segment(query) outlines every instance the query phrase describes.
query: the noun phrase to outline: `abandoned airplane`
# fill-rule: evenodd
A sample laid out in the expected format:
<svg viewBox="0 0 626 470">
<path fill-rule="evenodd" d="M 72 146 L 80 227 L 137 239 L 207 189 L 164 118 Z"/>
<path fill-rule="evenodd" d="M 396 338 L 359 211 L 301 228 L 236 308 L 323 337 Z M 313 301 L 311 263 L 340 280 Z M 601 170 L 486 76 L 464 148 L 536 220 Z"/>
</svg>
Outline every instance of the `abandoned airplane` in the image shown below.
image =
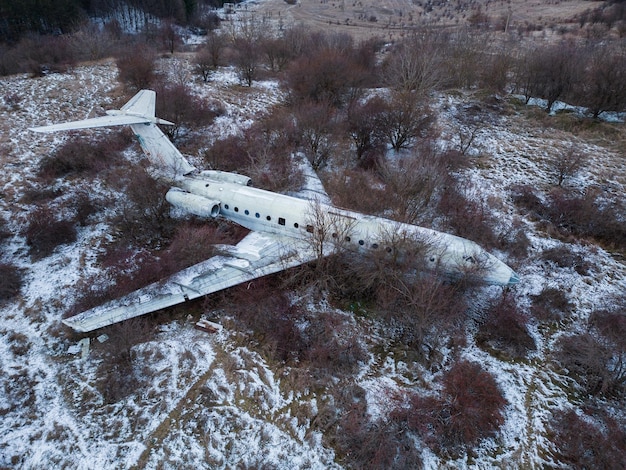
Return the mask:
<svg viewBox="0 0 626 470">
<path fill-rule="evenodd" d="M 330 254 L 340 246 L 356 250 L 392 250 L 389 240 L 408 237 L 423 242 L 427 248 L 421 252 L 427 267 L 451 276 L 472 273 L 486 284 L 509 286 L 519 282 L 519 277 L 512 269 L 471 241 L 452 235 L 421 227 L 340 209 L 314 198 L 308 200 L 250 187 L 250 178 L 238 174 L 211 170 L 199 171 L 178 151 L 157 126 L 172 124 L 155 116 L 156 93 L 151 90 L 142 90 L 119 110 L 108 111 L 106 116 L 30 129 L 37 133 L 120 125 L 130 125 L 150 163 L 173 185 L 164 197 L 174 206 L 200 217 L 224 217 L 252 231 L 236 245 L 227 247 L 220 254 L 177 273 L 166 280 L 149 285 L 128 295 L 66 319 L 64 323 L 79 332 L 87 332 L 212 293 L 229 287 L 302 264 Z"/>
</svg>

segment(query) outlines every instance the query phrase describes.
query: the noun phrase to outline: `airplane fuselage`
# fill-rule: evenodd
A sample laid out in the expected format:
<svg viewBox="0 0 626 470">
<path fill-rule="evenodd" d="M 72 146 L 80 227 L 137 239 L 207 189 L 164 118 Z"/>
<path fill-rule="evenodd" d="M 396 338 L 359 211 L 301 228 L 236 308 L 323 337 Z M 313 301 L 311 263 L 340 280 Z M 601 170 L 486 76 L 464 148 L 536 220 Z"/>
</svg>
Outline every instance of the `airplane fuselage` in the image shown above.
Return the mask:
<svg viewBox="0 0 626 470">
<path fill-rule="evenodd" d="M 176 181 L 177 188 L 168 192 L 168 200 L 182 209 L 204 216 L 220 216 L 239 224 L 253 231 L 268 232 L 301 240 L 308 240 L 317 245 L 321 255 L 338 246 L 354 250 L 381 250 L 390 252 L 395 249 L 394 240 L 409 238 L 426 246 L 422 253 L 426 267 L 453 276 L 473 273 L 487 284 L 510 285 L 518 282 L 518 278 L 512 269 L 470 240 L 430 229 L 337 208 L 333 206 L 251 187 L 245 184 L 249 179 L 235 183 L 201 175 L 182 177 Z"/>
</svg>

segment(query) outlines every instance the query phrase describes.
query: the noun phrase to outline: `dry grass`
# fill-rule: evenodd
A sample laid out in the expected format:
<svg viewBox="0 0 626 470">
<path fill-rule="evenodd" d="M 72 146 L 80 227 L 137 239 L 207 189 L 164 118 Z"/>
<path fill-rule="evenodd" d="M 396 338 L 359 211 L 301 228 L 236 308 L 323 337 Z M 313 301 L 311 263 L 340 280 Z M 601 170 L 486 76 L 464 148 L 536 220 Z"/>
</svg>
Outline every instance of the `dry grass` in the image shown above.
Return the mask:
<svg viewBox="0 0 626 470">
<path fill-rule="evenodd" d="M 508 29 L 525 28 L 529 25 L 537 25 L 537 30 L 568 23 L 577 15 L 604 2 L 589 2 L 582 0 L 558 1 L 541 1 L 511 0 L 507 2 L 489 2 L 482 0 L 471 2 L 467 0 L 454 0 L 446 2 L 435 2 L 400 0 L 325 0 L 299 1 L 297 5 L 287 5 L 284 0 L 268 0 L 254 6 L 249 5 L 247 11 L 278 21 L 279 19 L 286 25 L 301 24 L 328 31 L 347 32 L 358 38 L 378 37 L 395 38 L 403 36 L 406 31 L 419 25 L 424 25 L 444 27 L 466 26 L 471 16 L 480 5 L 493 27 L 503 27 L 508 17 Z M 426 11 L 426 3 L 434 4 L 430 11 Z"/>
</svg>

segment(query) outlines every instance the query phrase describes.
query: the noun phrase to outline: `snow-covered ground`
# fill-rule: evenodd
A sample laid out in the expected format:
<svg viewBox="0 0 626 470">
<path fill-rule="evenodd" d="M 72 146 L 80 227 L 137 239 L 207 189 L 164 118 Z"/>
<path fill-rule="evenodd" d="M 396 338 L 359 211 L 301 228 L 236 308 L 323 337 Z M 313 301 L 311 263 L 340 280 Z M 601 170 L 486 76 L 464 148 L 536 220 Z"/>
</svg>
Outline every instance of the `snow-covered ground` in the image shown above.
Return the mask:
<svg viewBox="0 0 626 470">
<path fill-rule="evenodd" d="M 22 232 L 34 205 L 21 201 L 25 190 L 39 184 L 35 175 L 39 161 L 68 138 L 66 134 L 41 135 L 28 132 L 28 127 L 93 116 L 120 102 L 114 62 L 106 62 L 78 67 L 67 73 L 32 79 L 24 75 L 0 78 L 0 157 L 4 170 L 0 175 L 0 213 L 12 235 L 0 245 L 0 260 L 23 268 L 25 283 L 20 298 L 3 306 L 0 333 L 0 467 L 25 468 L 257 468 L 339 468 L 335 454 L 312 424 L 323 397 L 315 391 L 295 389 L 285 372 L 264 358 L 255 345 L 242 343 L 235 331 L 224 330 L 215 336 L 198 331 L 182 314 L 165 323 L 155 337 L 132 348 L 134 374 L 142 382 L 141 390 L 107 404 L 97 385 L 103 358 L 96 352 L 107 345 L 92 338 L 93 350 L 87 360 L 67 352 L 79 339 L 62 331 L 59 318 L 72 303 L 77 281 L 100 270 L 95 258 L 109 228 L 104 222 L 79 228 L 77 242 L 57 248 L 51 256 L 32 262 Z M 563 244 L 536 228 L 510 202 L 510 187 L 521 183 L 543 188 L 551 182 L 549 161 L 572 143 L 572 134 L 532 126 L 519 112 L 500 116 L 482 127 L 468 153 L 479 162 L 468 172 L 478 197 L 488 202 L 496 220 L 505 227 L 520 218 L 531 243 L 529 256 L 517 266 L 523 279 L 513 292 L 520 305 L 529 306 L 530 298 L 548 285 L 566 290 L 574 306 L 571 331 L 593 311 L 626 289 L 626 264 L 594 244 L 578 244 L 573 247 L 592 266 L 586 276 L 546 261 L 540 255 L 543 250 Z M 483 468 L 539 468 L 549 463 L 550 445 L 545 434 L 552 411 L 569 406 L 568 379 L 549 366 L 548 353 L 561 331 L 544 331 L 531 324 L 531 331 L 538 348 L 527 361 L 508 361 L 494 357 L 469 340 L 462 356 L 481 364 L 494 375 L 507 400 L 506 421 L 497 436 L 484 441 L 471 457 L 445 462 L 426 449 L 422 455 L 426 467 Z M 208 83 L 190 80 L 196 94 L 220 101 L 226 112 L 204 131 L 216 137 L 241 132 L 269 107 L 279 102 L 282 94 L 275 82 L 262 82 L 242 90 L 233 71 L 225 68 Z M 568 184 L 580 187 L 600 186 L 613 194 L 626 194 L 626 160 L 613 149 L 585 139 L 575 143 L 589 155 L 589 164 Z M 388 357 L 381 362 L 372 357 L 350 381 L 364 388 L 370 416 L 385 415 L 389 392 L 406 384 L 405 365 Z M 439 101 L 438 123 L 442 131 L 442 140 L 455 147 L 460 134 L 470 132 L 461 117 L 470 96 L 443 96 Z M 169 72 L 191 67 L 184 59 L 163 59 L 162 68 Z M 74 180 L 58 188 L 69 194 L 84 182 Z M 424 371 L 424 380 L 430 380 L 430 372 Z M 316 305 L 321 311 L 332 307 Z"/>
</svg>

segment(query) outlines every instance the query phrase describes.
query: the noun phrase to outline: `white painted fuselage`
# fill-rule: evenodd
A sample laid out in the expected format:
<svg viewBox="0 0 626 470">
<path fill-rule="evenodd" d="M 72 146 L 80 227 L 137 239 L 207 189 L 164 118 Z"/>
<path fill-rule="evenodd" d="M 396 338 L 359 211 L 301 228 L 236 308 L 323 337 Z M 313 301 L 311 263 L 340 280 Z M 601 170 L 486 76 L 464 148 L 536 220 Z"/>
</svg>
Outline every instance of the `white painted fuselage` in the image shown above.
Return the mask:
<svg viewBox="0 0 626 470">
<path fill-rule="evenodd" d="M 202 200 L 206 201 L 205 209 L 201 215 L 221 216 L 253 231 L 266 232 L 327 245 L 325 252 L 333 245 L 355 250 L 375 250 L 392 251 L 393 238 L 409 238 L 428 246 L 422 253 L 427 268 L 455 277 L 466 274 L 470 274 L 480 278 L 484 283 L 505 286 L 517 283 L 519 279 L 512 269 L 470 240 L 430 229 L 337 208 L 333 206 L 251 187 L 246 185 L 212 178 L 205 175 L 182 177 L 175 182 L 178 188 L 169 192 L 178 191 L 195 196 L 193 205 L 202 205 Z M 173 204 L 193 214 L 195 208 L 183 202 Z M 324 231 L 324 241 L 318 236 Z"/>
</svg>

